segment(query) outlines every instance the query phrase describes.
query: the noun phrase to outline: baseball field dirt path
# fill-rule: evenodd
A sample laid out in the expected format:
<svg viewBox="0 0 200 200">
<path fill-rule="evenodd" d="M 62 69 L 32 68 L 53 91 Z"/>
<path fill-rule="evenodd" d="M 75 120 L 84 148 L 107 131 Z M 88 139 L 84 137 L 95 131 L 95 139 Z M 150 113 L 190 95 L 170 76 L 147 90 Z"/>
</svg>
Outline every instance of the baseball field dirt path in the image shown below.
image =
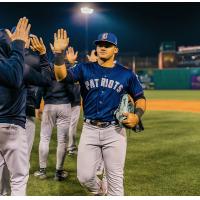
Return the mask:
<svg viewBox="0 0 200 200">
<path fill-rule="evenodd" d="M 189 101 L 179 100 L 147 100 L 147 110 L 151 110 L 166 111 L 177 111 L 194 112 L 200 112 L 200 101 L 188 100 Z"/>
</svg>

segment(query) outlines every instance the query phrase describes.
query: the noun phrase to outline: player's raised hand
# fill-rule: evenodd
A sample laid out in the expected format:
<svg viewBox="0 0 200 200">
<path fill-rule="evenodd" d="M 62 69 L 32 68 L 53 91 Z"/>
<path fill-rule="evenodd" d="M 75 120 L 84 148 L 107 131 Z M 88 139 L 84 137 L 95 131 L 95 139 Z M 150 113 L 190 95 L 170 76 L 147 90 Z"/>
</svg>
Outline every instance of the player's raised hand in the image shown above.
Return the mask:
<svg viewBox="0 0 200 200">
<path fill-rule="evenodd" d="M 8 29 L 4 30 L 6 31 L 8 35 L 11 40 L 12 41 L 17 40 L 21 40 L 25 42 L 26 43 L 27 43 L 29 36 L 29 34 L 31 26 L 28 22 L 28 19 L 25 17 L 21 18 L 19 19 L 21 20 L 19 20 L 14 33 L 11 33 Z"/>
<path fill-rule="evenodd" d="M 74 49 L 73 47 L 69 47 L 66 52 L 65 59 L 67 59 L 70 64 L 74 64 L 77 59 L 78 55 L 78 51 L 77 50 L 75 54 Z"/>
<path fill-rule="evenodd" d="M 46 53 L 46 48 L 41 37 L 40 38 L 39 40 L 38 37 L 34 35 L 35 36 L 31 37 L 30 42 L 31 40 L 31 44 L 30 48 L 34 51 L 40 52 L 38 53 L 41 55 L 47 54 Z"/>
<path fill-rule="evenodd" d="M 68 38 L 66 30 L 62 29 L 58 29 L 57 33 L 54 33 L 54 42 L 53 46 L 50 42 L 51 51 L 52 49 L 53 53 L 60 53 L 64 51 L 65 51 L 69 43 L 69 38 Z"/>
<path fill-rule="evenodd" d="M 89 56 L 88 54 L 87 57 L 90 63 L 91 62 L 97 62 L 97 57 L 95 52 L 97 51 L 93 50 L 92 50 Z"/>
<path fill-rule="evenodd" d="M 132 113 L 123 113 L 123 117 L 124 116 L 128 118 L 122 121 L 122 123 L 126 126 L 132 128 L 136 126 L 139 122 L 139 118 L 136 114 Z"/>
</svg>

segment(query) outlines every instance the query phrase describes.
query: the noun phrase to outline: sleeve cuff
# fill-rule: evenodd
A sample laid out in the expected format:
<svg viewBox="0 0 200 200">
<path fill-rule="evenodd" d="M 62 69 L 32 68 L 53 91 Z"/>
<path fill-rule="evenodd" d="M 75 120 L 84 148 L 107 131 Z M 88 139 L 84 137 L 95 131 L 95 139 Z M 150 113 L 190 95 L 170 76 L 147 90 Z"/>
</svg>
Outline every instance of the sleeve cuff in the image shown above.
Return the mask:
<svg viewBox="0 0 200 200">
<path fill-rule="evenodd" d="M 11 50 L 16 50 L 17 51 L 24 52 L 25 44 L 25 42 L 21 40 L 13 40 L 15 41 L 11 42 Z"/>
<path fill-rule="evenodd" d="M 45 54 L 40 55 L 40 58 L 43 59 L 48 59 L 46 52 Z"/>
</svg>

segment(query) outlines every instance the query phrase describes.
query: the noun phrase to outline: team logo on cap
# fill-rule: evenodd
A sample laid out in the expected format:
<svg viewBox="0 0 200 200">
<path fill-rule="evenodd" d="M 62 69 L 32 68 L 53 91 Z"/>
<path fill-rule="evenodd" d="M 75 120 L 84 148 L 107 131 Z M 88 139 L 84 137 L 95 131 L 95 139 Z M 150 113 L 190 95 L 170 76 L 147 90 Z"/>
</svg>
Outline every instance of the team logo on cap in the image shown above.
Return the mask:
<svg viewBox="0 0 200 200">
<path fill-rule="evenodd" d="M 108 33 L 104 33 L 102 36 L 102 40 L 106 40 L 108 36 Z"/>
</svg>

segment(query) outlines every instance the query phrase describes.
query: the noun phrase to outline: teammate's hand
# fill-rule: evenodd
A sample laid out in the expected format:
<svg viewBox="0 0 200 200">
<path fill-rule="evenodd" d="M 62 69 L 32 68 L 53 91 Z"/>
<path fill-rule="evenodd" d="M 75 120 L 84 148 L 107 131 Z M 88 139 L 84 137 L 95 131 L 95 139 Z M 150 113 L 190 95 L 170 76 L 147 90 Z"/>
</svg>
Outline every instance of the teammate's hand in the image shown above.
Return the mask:
<svg viewBox="0 0 200 200">
<path fill-rule="evenodd" d="M 40 38 L 39 40 L 37 36 L 33 36 L 35 37 L 31 37 L 30 41 L 31 39 L 31 44 L 30 48 L 34 51 L 38 51 L 40 55 L 42 55 L 46 54 L 46 48 L 41 37 Z"/>
<path fill-rule="evenodd" d="M 40 120 L 41 122 L 42 115 L 42 111 L 39 109 L 35 109 L 35 115 L 36 119 Z"/>
<path fill-rule="evenodd" d="M 14 33 L 11 33 L 10 30 L 7 29 L 5 30 L 11 40 L 12 41 L 17 40 L 21 40 L 25 42 L 26 43 L 28 42 L 29 34 L 31 26 L 28 22 L 28 19 L 25 17 L 22 18 L 21 17 L 17 25 Z"/>
<path fill-rule="evenodd" d="M 97 57 L 95 53 L 97 51 L 93 50 L 92 50 L 89 56 L 88 54 L 87 57 L 90 63 L 91 62 L 97 62 Z"/>
<path fill-rule="evenodd" d="M 122 123 L 126 126 L 132 128 L 136 126 L 139 122 L 139 118 L 136 114 L 132 113 L 123 113 L 123 116 L 126 116 L 128 118 L 122 121 Z"/>
<path fill-rule="evenodd" d="M 75 54 L 73 47 L 69 47 L 67 51 L 66 52 L 65 59 L 67 59 L 69 63 L 73 65 L 77 59 L 78 53 L 78 52 L 77 50 Z"/>
<path fill-rule="evenodd" d="M 69 43 L 69 37 L 68 39 L 66 30 L 62 29 L 58 29 L 57 33 L 54 33 L 54 44 L 53 46 L 50 42 L 51 51 L 52 49 L 53 53 L 62 53 L 67 47 Z"/>
</svg>

